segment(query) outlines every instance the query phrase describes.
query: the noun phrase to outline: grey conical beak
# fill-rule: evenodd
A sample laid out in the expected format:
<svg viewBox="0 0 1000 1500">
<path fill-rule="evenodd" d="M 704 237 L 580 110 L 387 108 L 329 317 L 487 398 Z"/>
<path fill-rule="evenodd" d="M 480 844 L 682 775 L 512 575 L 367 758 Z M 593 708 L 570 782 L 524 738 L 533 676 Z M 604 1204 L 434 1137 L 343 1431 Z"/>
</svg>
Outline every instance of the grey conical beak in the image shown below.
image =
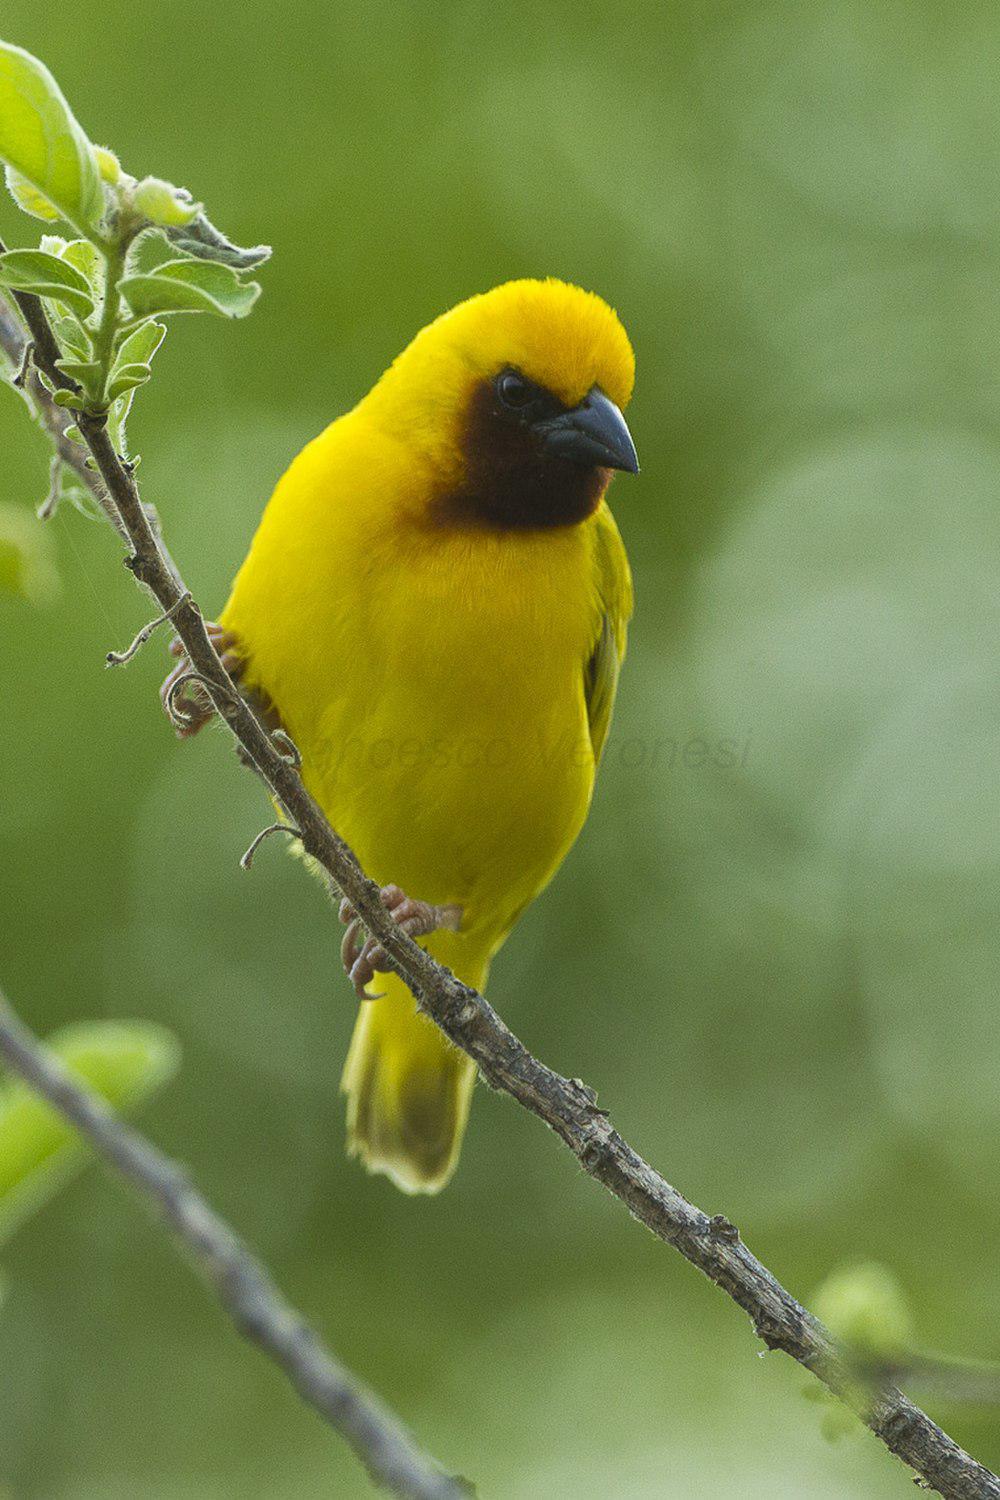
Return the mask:
<svg viewBox="0 0 1000 1500">
<path fill-rule="evenodd" d="M 596 384 L 579 405 L 537 425 L 547 453 L 584 465 L 611 468 L 634 474 L 639 472 L 638 460 L 630 432 L 620 409 Z"/>
</svg>

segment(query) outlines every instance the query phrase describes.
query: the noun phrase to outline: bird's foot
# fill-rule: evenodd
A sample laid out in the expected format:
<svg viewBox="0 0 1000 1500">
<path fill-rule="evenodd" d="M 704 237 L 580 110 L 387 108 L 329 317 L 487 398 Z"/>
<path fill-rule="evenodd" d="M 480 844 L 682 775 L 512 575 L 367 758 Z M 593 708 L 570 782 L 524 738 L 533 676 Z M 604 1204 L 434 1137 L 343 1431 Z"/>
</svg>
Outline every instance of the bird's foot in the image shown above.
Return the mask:
<svg viewBox="0 0 1000 1500">
<path fill-rule="evenodd" d="M 381 998 L 367 993 L 365 988 L 373 979 L 377 971 L 392 969 L 388 956 L 376 938 L 369 937 L 359 942 L 363 925 L 355 909 L 348 899 L 344 897 L 339 908 L 339 919 L 348 926 L 340 949 L 343 964 L 359 999 Z M 463 910 L 457 905 L 436 905 L 408 897 L 398 885 L 390 884 L 380 889 L 380 899 L 397 925 L 412 938 L 426 936 L 440 929 L 459 930 Z"/>
<path fill-rule="evenodd" d="M 165 679 L 159 692 L 164 710 L 174 725 L 179 738 L 187 738 L 196 734 L 213 717 L 214 709 L 208 694 L 198 681 L 181 682 L 185 675 L 192 672 L 192 665 L 179 638 L 174 636 L 169 647 L 170 654 L 177 659 L 177 664 Z M 215 622 L 206 622 L 206 630 L 229 676 L 238 684 L 245 665 L 236 650 L 236 639 Z"/>
<path fill-rule="evenodd" d="M 170 654 L 177 659 L 177 664 L 163 682 L 160 692 L 161 702 L 179 737 L 186 738 L 193 736 L 212 718 L 214 711 L 209 695 L 199 681 L 193 676 L 187 681 L 182 680 L 192 672 L 192 665 L 179 638 L 174 636 L 169 647 Z M 206 631 L 220 657 L 223 666 L 261 723 L 272 733 L 283 728 L 279 714 L 270 700 L 260 692 L 242 685 L 246 664 L 236 637 L 215 622 L 206 622 Z"/>
</svg>

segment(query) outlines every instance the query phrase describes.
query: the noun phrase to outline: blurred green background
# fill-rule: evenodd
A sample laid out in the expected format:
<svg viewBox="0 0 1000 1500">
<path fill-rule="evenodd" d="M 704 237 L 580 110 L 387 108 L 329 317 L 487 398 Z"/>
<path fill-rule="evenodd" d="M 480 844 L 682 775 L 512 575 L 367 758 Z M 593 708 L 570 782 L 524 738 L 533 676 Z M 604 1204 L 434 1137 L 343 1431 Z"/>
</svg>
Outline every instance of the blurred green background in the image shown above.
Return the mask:
<svg viewBox="0 0 1000 1500">
<path fill-rule="evenodd" d="M 259 310 L 245 326 L 179 320 L 131 426 L 147 489 L 198 599 L 217 610 L 273 483 L 298 446 L 358 397 L 419 326 L 459 298 L 516 274 L 558 274 L 599 290 L 620 309 L 638 351 L 633 425 L 644 473 L 612 494 L 636 573 L 637 613 L 614 733 L 588 829 L 552 889 L 527 916 L 495 969 L 490 997 L 545 1061 L 594 1082 L 628 1137 L 705 1209 L 725 1212 L 800 1296 L 843 1260 L 876 1256 L 901 1277 L 927 1344 L 999 1357 L 998 746 L 998 180 L 1000 14 L 987 2 L 800 0 L 752 4 L 286 4 L 94 0 L 80 13 L 5 0 L 3 34 L 46 59 L 92 138 L 116 148 L 128 169 L 185 182 L 234 239 L 275 245 Z M 67 509 L 50 528 L 62 594 L 46 606 L 0 598 L 0 977 L 25 1015 L 43 1032 L 77 1018 L 152 1018 L 181 1036 L 184 1067 L 143 1120 L 271 1264 L 287 1292 L 444 1462 L 478 1480 L 483 1497 L 735 1497 L 856 1500 L 912 1494 L 910 1479 L 866 1434 L 828 1445 L 798 1368 L 758 1349 L 741 1314 L 577 1172 L 553 1138 L 509 1102 L 480 1090 L 459 1176 L 439 1201 L 409 1201 L 345 1161 L 338 1077 L 354 1011 L 324 893 L 273 846 L 245 878 L 235 864 L 267 810 L 218 731 L 178 747 L 155 701 L 165 662 L 163 637 L 118 675 L 102 665 L 146 617 L 109 532 Z M 265 1363 L 238 1341 L 159 1231 L 119 1185 L 92 1170 L 29 1223 L 3 1253 L 9 1298 L 0 1314 L 0 1483 L 8 1500 L 298 1500 L 369 1493 L 356 1464 Z M 14 396 L 0 400 L 0 498 L 28 507 L 45 494 L 47 454 Z M 1000 1464 L 1000 1415 L 934 1410 L 987 1463 Z M 33 225 L 0 206 L 3 238 L 26 244 Z"/>
</svg>

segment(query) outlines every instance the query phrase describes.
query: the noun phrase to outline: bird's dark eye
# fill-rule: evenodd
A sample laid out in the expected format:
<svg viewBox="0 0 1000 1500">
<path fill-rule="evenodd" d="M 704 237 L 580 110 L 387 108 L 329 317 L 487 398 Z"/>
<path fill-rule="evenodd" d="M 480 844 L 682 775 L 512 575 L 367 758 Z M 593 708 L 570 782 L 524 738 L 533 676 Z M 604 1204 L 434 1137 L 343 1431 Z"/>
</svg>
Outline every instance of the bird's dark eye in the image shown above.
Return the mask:
<svg viewBox="0 0 1000 1500">
<path fill-rule="evenodd" d="M 497 377 L 496 388 L 501 401 L 505 406 L 513 410 L 521 410 L 530 405 L 537 394 L 537 388 L 517 371 L 505 370 Z"/>
</svg>

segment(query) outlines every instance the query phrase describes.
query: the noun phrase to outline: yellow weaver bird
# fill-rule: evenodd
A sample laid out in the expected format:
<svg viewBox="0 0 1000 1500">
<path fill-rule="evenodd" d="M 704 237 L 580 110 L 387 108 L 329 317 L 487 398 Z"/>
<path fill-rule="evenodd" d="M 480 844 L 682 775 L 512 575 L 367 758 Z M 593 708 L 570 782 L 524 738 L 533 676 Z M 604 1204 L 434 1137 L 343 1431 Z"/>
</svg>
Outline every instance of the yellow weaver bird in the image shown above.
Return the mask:
<svg viewBox="0 0 1000 1500">
<path fill-rule="evenodd" d="M 520 914 L 552 877 L 584 824 L 613 705 L 633 598 L 627 556 L 604 496 L 614 470 L 639 470 L 623 411 L 633 387 L 634 353 L 617 315 L 597 296 L 556 280 L 520 280 L 465 301 L 423 329 L 362 401 L 303 449 L 275 489 L 215 632 L 227 665 L 300 747 L 304 783 L 376 881 L 394 918 L 465 982 L 482 990 L 492 959 Z M 362 1002 L 343 1075 L 350 1151 L 408 1192 L 437 1192 L 454 1172 L 469 1110 L 475 1065 L 426 1020 L 376 944 L 359 940 L 353 912 L 343 906 L 345 962 Z M 205 705 L 187 701 L 188 734 L 206 720 Z"/>
</svg>

